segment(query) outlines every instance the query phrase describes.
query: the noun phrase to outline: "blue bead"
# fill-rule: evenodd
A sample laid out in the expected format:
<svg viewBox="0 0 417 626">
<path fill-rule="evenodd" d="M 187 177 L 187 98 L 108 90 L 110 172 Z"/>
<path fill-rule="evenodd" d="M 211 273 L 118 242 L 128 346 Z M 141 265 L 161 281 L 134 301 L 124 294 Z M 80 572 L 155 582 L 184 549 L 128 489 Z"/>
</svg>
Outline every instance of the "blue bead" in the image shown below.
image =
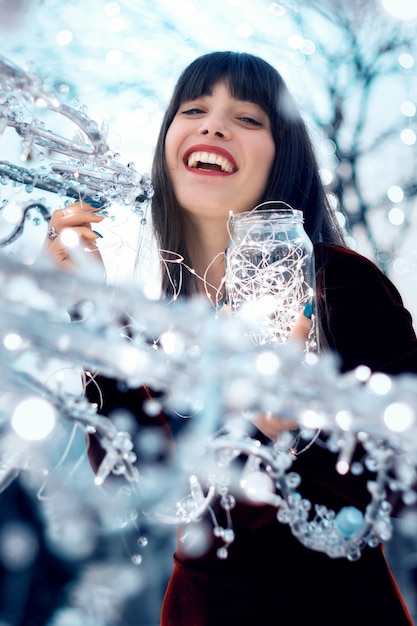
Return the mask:
<svg viewBox="0 0 417 626">
<path fill-rule="evenodd" d="M 364 522 L 364 517 L 361 511 L 355 507 L 351 506 L 348 506 L 341 509 L 337 515 L 335 521 L 336 528 L 347 538 L 354 536 L 360 529 Z"/>
</svg>

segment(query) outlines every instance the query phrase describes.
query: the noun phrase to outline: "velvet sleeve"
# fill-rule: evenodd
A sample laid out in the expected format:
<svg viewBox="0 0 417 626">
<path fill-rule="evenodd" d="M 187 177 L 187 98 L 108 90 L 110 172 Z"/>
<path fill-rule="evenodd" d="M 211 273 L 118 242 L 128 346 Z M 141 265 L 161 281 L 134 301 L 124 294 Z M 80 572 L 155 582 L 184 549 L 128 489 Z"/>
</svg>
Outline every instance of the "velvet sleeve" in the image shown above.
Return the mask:
<svg viewBox="0 0 417 626">
<path fill-rule="evenodd" d="M 316 265 L 318 300 L 322 329 L 330 349 L 340 357 L 342 372 L 363 364 L 369 366 L 372 371 L 380 371 L 390 374 L 406 372 L 417 373 L 417 342 L 410 314 L 404 307 L 400 294 L 393 284 L 371 261 L 352 251 L 328 244 L 323 244 L 316 247 Z"/>
</svg>

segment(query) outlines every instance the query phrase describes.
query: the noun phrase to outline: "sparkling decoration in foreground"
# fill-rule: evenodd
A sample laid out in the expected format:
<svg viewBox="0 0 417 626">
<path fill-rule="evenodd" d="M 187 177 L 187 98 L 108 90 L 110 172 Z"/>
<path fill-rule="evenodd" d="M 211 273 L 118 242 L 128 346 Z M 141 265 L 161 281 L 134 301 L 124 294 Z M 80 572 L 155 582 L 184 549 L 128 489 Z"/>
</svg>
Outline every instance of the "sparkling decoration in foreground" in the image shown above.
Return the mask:
<svg viewBox="0 0 417 626">
<path fill-rule="evenodd" d="M 64 436 L 61 429 L 77 427 L 86 432 L 94 432 L 105 452 L 95 483 L 101 485 L 111 473 L 125 478 L 126 485 L 119 494 L 131 494 L 120 507 L 120 520 L 139 519 L 141 512 L 156 523 L 187 524 L 198 521 L 218 495 L 229 522 L 222 528 L 214 518 L 213 532 L 225 542 L 218 558 L 227 558 L 227 548 L 233 540 L 233 482 L 236 478 L 233 460 L 241 454 L 248 459 L 237 480 L 253 501 L 270 503 L 277 508 L 277 523 L 286 523 L 302 544 L 333 557 L 359 558 L 363 548 L 391 538 L 391 509 L 387 499 L 387 489 L 397 491 L 405 506 L 416 503 L 417 432 L 415 414 L 417 391 L 414 375 L 390 376 L 370 373 L 365 367 L 340 376 L 335 359 L 330 354 L 302 360 L 302 347 L 292 342 L 272 347 L 253 343 L 248 320 L 214 312 L 205 299 L 171 305 L 148 299 L 131 289 L 104 286 L 79 274 L 64 274 L 40 265 L 25 266 L 6 256 L 0 266 L 2 412 L 5 435 L 1 444 L 0 488 L 5 489 L 23 468 L 39 471 L 39 462 L 45 463 L 46 485 L 57 461 L 48 442 Z M 82 378 L 82 371 L 95 371 L 119 380 L 126 388 L 145 385 L 164 394 L 148 406 L 150 416 L 162 409 L 183 416 L 186 427 L 180 439 L 176 465 L 135 467 L 139 442 L 132 439 L 132 433 L 97 413 L 97 406 L 88 402 L 81 391 L 68 391 L 59 376 L 53 385 L 41 382 L 21 362 L 34 354 L 37 371 L 53 366 L 54 359 L 65 359 L 65 369 Z M 369 503 L 364 515 L 352 506 L 336 512 L 300 496 L 301 478 L 293 469 L 293 436 L 285 434 L 273 444 L 265 445 L 250 436 L 251 420 L 260 413 L 289 417 L 298 423 L 307 445 L 316 438 L 318 429 L 326 434 L 321 443 L 335 454 L 335 467 L 341 474 L 371 471 L 375 478 L 368 483 Z M 51 406 L 47 413 L 54 416 L 46 426 L 53 431 L 41 442 L 34 442 L 24 428 L 14 429 L 15 417 L 35 408 L 41 401 Z M 359 442 L 365 451 L 361 462 L 352 463 L 352 454 Z M 65 312 L 70 306 L 82 322 L 70 322 Z"/>
</svg>

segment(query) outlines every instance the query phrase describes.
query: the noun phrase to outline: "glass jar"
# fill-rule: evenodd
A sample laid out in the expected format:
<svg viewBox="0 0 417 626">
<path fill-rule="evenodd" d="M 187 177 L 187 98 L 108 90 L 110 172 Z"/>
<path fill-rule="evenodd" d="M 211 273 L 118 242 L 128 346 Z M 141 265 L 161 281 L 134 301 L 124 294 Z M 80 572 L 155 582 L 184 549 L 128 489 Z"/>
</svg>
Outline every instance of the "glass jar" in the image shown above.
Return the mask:
<svg viewBox="0 0 417 626">
<path fill-rule="evenodd" d="M 313 246 L 303 227 L 303 213 L 281 202 L 264 203 L 252 211 L 232 215 L 229 222 L 230 239 L 226 249 L 225 262 L 225 270 L 227 301 L 233 313 L 242 315 L 253 324 L 253 340 L 261 344 L 276 344 L 285 343 L 290 337 L 299 317 L 304 314 L 312 319 L 312 327 L 305 343 L 306 352 L 317 352 L 318 346 L 316 304 L 316 281 Z"/>
</svg>

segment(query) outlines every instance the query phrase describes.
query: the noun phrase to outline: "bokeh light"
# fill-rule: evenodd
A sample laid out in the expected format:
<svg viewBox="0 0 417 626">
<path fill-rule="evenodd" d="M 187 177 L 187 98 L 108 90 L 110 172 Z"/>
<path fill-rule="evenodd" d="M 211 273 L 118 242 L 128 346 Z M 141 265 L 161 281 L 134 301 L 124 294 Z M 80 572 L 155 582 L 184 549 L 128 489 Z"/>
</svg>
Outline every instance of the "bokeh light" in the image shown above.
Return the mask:
<svg viewBox="0 0 417 626">
<path fill-rule="evenodd" d="M 56 421 L 56 412 L 53 406 L 46 400 L 39 397 L 35 396 L 26 398 L 19 403 L 14 410 L 11 419 L 11 424 L 16 433 L 23 439 L 29 441 L 41 441 L 50 435 L 54 428 Z"/>
<path fill-rule="evenodd" d="M 417 19 L 417 3 L 413 0 L 381 0 L 382 6 L 386 10 L 388 14 L 400 20 L 413 20 Z"/>
</svg>

